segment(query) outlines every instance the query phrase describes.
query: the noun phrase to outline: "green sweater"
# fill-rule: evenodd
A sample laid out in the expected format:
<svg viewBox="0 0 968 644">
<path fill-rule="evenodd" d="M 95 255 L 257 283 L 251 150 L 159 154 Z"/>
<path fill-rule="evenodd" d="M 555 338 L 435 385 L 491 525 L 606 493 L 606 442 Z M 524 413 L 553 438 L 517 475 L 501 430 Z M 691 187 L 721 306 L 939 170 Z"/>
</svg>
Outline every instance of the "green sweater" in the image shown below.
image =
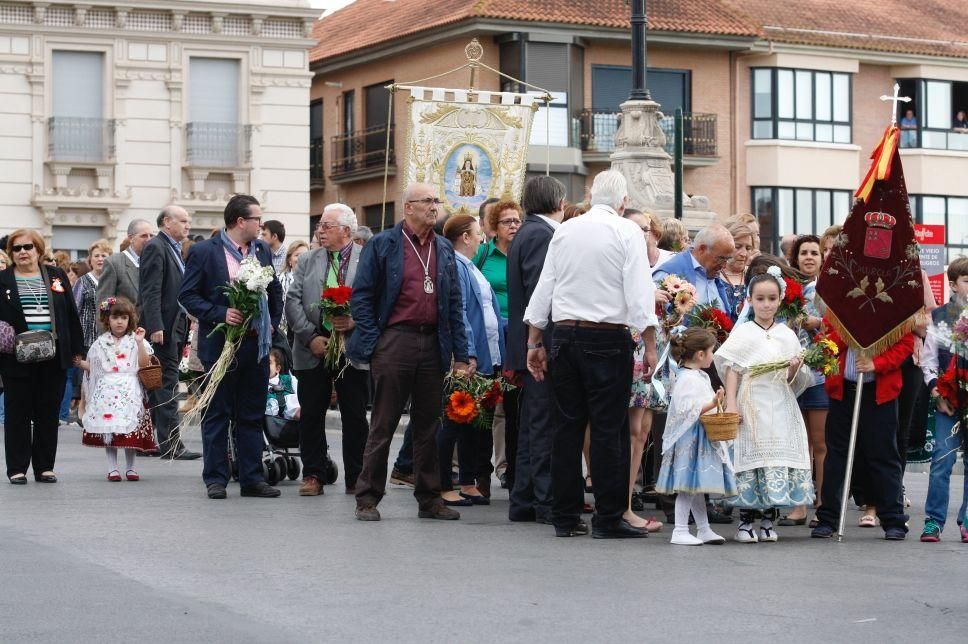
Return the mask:
<svg viewBox="0 0 968 644">
<path fill-rule="evenodd" d="M 506 319 L 508 315 L 507 261 L 507 257 L 496 245 L 492 239 L 486 244 L 482 245 L 472 261 L 479 269 L 494 290 L 500 309 L 502 317 Z"/>
</svg>

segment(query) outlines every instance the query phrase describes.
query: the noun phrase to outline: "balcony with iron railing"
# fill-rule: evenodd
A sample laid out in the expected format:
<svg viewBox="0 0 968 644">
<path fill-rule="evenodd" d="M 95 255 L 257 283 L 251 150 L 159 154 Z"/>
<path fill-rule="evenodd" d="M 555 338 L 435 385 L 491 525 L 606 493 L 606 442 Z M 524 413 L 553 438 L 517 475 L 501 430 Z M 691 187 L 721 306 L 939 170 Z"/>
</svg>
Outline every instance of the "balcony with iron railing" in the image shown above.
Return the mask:
<svg viewBox="0 0 968 644">
<path fill-rule="evenodd" d="M 310 140 L 310 188 L 320 188 L 325 185 L 324 176 L 324 162 L 323 155 L 324 141 L 322 137 L 312 137 Z"/>
<path fill-rule="evenodd" d="M 186 165 L 193 167 L 216 168 L 245 168 L 251 164 L 251 126 L 232 123 L 189 122 L 186 126 Z"/>
<path fill-rule="evenodd" d="M 615 135 L 621 120 L 621 112 L 598 110 L 583 110 L 580 114 L 580 135 L 581 147 L 587 162 L 606 161 L 615 148 Z M 717 115 L 702 113 L 683 113 L 683 150 L 684 166 L 707 165 L 716 161 L 718 157 L 717 136 Z M 666 137 L 665 150 L 671 155 L 675 153 L 674 116 L 666 116 L 660 120 L 660 126 Z"/>
<path fill-rule="evenodd" d="M 113 161 L 115 157 L 115 121 L 95 118 L 71 117 L 56 116 L 48 118 L 48 156 L 50 161 L 92 163 L 105 163 Z"/>
<path fill-rule="evenodd" d="M 395 175 L 395 148 L 394 125 L 378 126 L 347 134 L 331 137 L 331 162 L 330 179 L 336 183 L 371 178 L 382 174 L 388 156 L 390 173 Z M 386 148 L 388 131 L 389 129 L 389 149 Z"/>
</svg>

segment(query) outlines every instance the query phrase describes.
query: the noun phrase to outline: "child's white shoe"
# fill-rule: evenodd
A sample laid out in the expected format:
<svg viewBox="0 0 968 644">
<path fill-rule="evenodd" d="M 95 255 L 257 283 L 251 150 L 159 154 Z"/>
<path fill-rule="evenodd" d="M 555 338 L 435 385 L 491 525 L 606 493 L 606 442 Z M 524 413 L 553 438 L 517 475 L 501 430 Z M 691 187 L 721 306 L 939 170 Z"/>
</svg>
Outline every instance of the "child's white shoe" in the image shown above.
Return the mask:
<svg viewBox="0 0 968 644">
<path fill-rule="evenodd" d="M 672 533 L 670 543 L 677 545 L 700 546 L 704 544 L 703 540 L 691 534 L 687 528 L 675 528 Z"/>
<path fill-rule="evenodd" d="M 758 537 L 751 523 L 741 523 L 738 527 L 737 531 L 734 537 L 734 541 L 741 543 L 758 543 Z"/>
<path fill-rule="evenodd" d="M 726 539 L 712 530 L 708 525 L 704 528 L 697 529 L 697 536 L 704 544 L 713 545 L 721 545 L 725 543 Z"/>
<path fill-rule="evenodd" d="M 771 520 L 763 520 L 760 525 L 759 532 L 759 542 L 778 542 L 778 536 Z"/>
</svg>

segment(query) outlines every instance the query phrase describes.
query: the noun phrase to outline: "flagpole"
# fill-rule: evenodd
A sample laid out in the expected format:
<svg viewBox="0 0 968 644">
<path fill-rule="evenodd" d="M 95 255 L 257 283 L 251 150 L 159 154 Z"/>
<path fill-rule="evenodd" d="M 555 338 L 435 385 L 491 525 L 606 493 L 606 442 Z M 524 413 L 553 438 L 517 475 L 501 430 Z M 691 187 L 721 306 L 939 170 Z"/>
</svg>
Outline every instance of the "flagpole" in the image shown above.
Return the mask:
<svg viewBox="0 0 968 644">
<path fill-rule="evenodd" d="M 845 528 L 847 501 L 850 490 L 850 484 L 854 460 L 856 440 L 858 429 L 860 411 L 862 396 L 864 374 L 860 374 L 860 378 L 857 382 L 851 425 L 844 482 L 842 490 L 842 495 L 840 513 L 840 520 L 838 528 L 838 542 L 842 542 Z"/>
</svg>

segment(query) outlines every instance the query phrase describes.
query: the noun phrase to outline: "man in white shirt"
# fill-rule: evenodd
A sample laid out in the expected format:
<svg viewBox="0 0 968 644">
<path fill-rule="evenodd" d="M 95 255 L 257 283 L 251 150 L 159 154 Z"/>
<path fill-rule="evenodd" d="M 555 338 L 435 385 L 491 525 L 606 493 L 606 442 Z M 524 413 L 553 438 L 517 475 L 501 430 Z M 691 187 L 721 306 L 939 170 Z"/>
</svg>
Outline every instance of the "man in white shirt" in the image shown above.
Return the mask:
<svg viewBox="0 0 968 644">
<path fill-rule="evenodd" d="M 596 510 L 592 531 L 595 538 L 647 537 L 647 531 L 633 527 L 621 517 L 627 508 L 630 459 L 630 437 L 627 410 L 631 392 L 633 344 L 628 327 L 641 330 L 645 339 L 647 377 L 656 363 L 656 318 L 654 292 L 645 239 L 640 228 L 622 216 L 628 200 L 627 183 L 621 172 L 607 170 L 596 176 L 591 190 L 590 211 L 555 230 L 539 280 L 523 317 L 529 328 L 527 367 L 534 378 L 541 382 L 550 362 L 542 341 L 542 329 L 554 321 L 550 361 L 554 393 L 562 418 L 555 434 L 552 461 L 553 500 L 552 517 L 557 536 L 568 537 L 588 533 L 580 518 L 583 500 L 581 452 L 586 424 L 591 424 L 591 468 L 594 473 Z"/>
</svg>

